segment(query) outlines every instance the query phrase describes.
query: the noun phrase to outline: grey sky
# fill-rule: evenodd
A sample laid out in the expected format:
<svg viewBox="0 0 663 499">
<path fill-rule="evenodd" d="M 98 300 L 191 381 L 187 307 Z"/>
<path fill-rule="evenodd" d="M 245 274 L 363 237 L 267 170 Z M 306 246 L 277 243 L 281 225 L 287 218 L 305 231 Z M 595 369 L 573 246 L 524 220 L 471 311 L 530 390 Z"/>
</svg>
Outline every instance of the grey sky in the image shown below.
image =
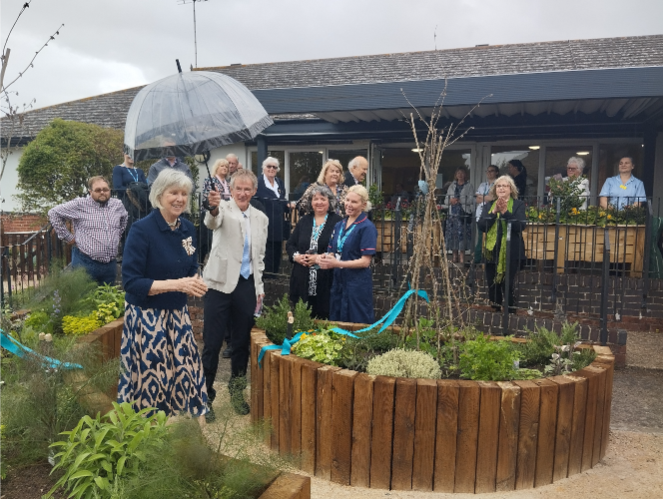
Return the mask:
<svg viewBox="0 0 663 499">
<path fill-rule="evenodd" d="M 198 66 L 202 67 L 387 53 L 432 50 L 437 27 L 437 49 L 544 41 L 663 34 L 663 2 L 659 0 L 556 0 L 316 0 L 210 0 L 196 4 L 198 28 Z M 65 24 L 58 37 L 40 54 L 34 65 L 12 89 L 20 93 L 11 100 L 16 105 L 36 99 L 35 108 L 153 82 L 176 72 L 175 59 L 179 58 L 185 71 L 194 63 L 192 4 L 181 5 L 181 0 L 33 0 L 10 37 L 8 45 L 12 50 L 5 82 L 10 81 L 25 67 L 34 53 L 61 23 Z M 3 42 L 22 5 L 27 0 L 2 0 L 1 25 Z"/>
</svg>

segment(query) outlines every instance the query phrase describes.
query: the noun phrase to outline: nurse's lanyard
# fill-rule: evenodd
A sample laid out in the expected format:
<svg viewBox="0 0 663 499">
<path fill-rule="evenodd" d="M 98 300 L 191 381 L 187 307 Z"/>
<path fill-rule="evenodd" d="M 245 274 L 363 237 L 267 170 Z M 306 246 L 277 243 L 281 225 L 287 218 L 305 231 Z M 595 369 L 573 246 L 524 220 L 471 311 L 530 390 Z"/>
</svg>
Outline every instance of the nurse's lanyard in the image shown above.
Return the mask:
<svg viewBox="0 0 663 499">
<path fill-rule="evenodd" d="M 354 223 L 344 236 L 344 232 L 345 224 L 343 224 L 340 231 L 339 236 L 337 243 L 337 249 L 336 258 L 340 261 L 345 242 L 356 226 Z"/>
<path fill-rule="evenodd" d="M 138 175 L 136 170 L 134 167 L 133 172 L 131 168 L 127 167 L 127 169 L 132 177 L 137 184 L 138 180 Z"/>
</svg>

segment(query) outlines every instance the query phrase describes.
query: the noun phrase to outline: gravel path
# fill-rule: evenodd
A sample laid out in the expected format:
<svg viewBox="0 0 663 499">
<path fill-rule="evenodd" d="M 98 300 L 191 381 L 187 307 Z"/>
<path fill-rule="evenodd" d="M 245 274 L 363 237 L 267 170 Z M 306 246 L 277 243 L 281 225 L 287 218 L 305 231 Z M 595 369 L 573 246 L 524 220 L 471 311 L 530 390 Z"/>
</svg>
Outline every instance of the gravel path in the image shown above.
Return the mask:
<svg viewBox="0 0 663 499">
<path fill-rule="evenodd" d="M 638 367 L 663 370 L 663 323 L 659 333 L 647 332 L 629 332 L 627 343 L 627 365 L 630 367 Z"/>
</svg>

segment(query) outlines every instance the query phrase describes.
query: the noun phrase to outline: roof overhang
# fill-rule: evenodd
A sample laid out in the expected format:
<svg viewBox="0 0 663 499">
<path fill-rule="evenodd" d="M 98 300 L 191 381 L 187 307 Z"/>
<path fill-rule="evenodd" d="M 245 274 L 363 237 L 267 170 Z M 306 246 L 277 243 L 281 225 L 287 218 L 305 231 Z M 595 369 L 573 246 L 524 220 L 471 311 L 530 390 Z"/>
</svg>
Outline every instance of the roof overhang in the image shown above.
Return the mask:
<svg viewBox="0 0 663 499">
<path fill-rule="evenodd" d="M 620 114 L 624 118 L 630 118 L 661 104 L 663 97 L 663 67 L 618 68 L 466 77 L 434 80 L 395 82 L 300 88 L 262 89 L 252 91 L 270 114 L 312 113 L 329 122 L 391 121 L 403 118 L 415 107 L 424 114 L 430 114 L 433 108 L 441 103 L 443 94 L 444 116 L 459 119 L 471 112 L 473 116 L 512 116 L 518 114 L 565 114 L 571 112 L 590 114 L 600 112 L 610 117 Z"/>
</svg>

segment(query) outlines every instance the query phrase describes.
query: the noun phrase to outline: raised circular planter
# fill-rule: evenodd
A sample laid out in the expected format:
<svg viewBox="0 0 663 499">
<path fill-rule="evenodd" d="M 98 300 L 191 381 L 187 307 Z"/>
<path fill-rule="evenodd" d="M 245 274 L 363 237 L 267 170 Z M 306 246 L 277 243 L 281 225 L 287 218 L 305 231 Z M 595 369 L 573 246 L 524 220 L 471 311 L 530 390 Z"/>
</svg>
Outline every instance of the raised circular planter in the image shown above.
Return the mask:
<svg viewBox="0 0 663 499">
<path fill-rule="evenodd" d="M 293 355 L 282 356 L 278 350 L 267 351 L 259 368 L 257 360 L 261 347 L 272 344 L 262 330 L 254 329 L 251 339 L 251 417 L 253 421 L 270 420 L 273 430 L 268 440 L 272 448 L 292 457 L 303 471 L 341 484 L 384 489 L 476 493 L 525 489 L 546 485 L 593 467 L 605 455 L 609 435 L 614 359 L 608 347 L 593 347 L 599 355 L 591 365 L 572 374 L 530 381 L 496 382 L 414 379 L 374 376 L 308 361 Z"/>
</svg>

